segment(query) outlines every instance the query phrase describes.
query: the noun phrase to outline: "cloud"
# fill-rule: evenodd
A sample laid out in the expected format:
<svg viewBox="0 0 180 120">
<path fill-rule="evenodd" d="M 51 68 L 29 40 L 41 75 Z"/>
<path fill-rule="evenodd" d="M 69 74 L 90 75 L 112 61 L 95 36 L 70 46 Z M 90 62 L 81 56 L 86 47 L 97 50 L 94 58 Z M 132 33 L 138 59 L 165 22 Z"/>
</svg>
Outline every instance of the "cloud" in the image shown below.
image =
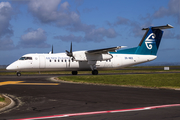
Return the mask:
<svg viewBox="0 0 180 120">
<path fill-rule="evenodd" d="M 82 42 L 82 38 L 84 37 L 80 36 L 76 36 L 72 34 L 65 36 L 55 36 L 54 39 L 59 39 L 66 42 L 72 41 L 77 42 Z"/>
<path fill-rule="evenodd" d="M 180 34 L 177 34 L 177 35 L 170 30 L 166 30 L 166 32 L 164 32 L 164 34 L 163 38 L 168 39 L 175 39 L 180 40 Z"/>
<path fill-rule="evenodd" d="M 67 36 L 63 36 L 61 35 L 53 37 L 56 39 L 60 39 L 63 41 L 68 41 L 67 38 L 73 39 L 75 42 L 79 42 L 80 40 L 77 39 L 81 39 L 81 41 L 92 41 L 97 42 L 104 41 L 104 37 L 111 38 L 113 38 L 117 36 L 117 35 L 114 29 L 110 28 L 111 29 L 100 28 L 96 28 L 96 26 L 94 25 L 88 25 L 84 23 L 82 23 L 80 19 L 80 15 L 77 12 L 73 11 L 70 10 L 70 6 L 68 2 L 61 3 L 61 0 L 52 0 L 54 1 L 45 0 L 41 1 L 37 0 L 31 0 L 28 5 L 29 6 L 29 10 L 32 14 L 36 20 L 37 20 L 41 23 L 48 24 L 52 24 L 58 26 L 56 27 L 64 28 L 69 31 L 72 32 L 80 32 L 84 33 L 84 36 L 74 36 L 71 34 Z M 60 8 L 57 7 L 60 5 Z M 82 3 L 82 1 L 79 2 Z"/>
<path fill-rule="evenodd" d="M 175 36 L 177 37 L 176 38 L 179 40 L 180 40 L 180 34 Z"/>
<path fill-rule="evenodd" d="M 101 28 L 97 28 L 99 29 L 91 29 L 91 31 L 87 32 L 85 32 L 85 36 L 84 37 L 82 36 L 75 36 L 72 34 L 71 34 L 67 36 L 60 36 L 62 35 L 58 36 L 55 36 L 54 39 L 60 39 L 60 40 L 68 42 L 68 41 L 81 42 L 93 41 L 94 42 L 100 42 L 105 41 L 104 39 L 105 37 L 109 38 L 113 38 L 117 36 L 117 34 L 115 30 L 111 28 L 109 29 Z"/>
<path fill-rule="evenodd" d="M 79 21 L 79 16 L 78 14 L 74 12 L 69 10 L 69 6 L 70 6 L 68 2 L 65 2 L 61 4 L 59 3 L 62 1 L 60 0 L 52 0 L 54 1 L 46 0 L 31 0 L 28 5 L 30 11 L 34 17 L 36 19 L 42 23 L 43 23 L 47 24 L 52 23 L 58 26 L 59 27 L 68 26 L 73 24 Z M 59 9 L 58 11 L 58 6 L 60 4 L 60 11 Z"/>
<path fill-rule="evenodd" d="M 1 22 L 0 29 L 0 37 L 7 35 L 12 35 L 13 34 L 13 30 L 11 28 L 10 21 L 13 14 L 12 13 L 12 8 L 10 3 L 8 2 L 1 2 L 0 5 L 0 24 Z"/>
<path fill-rule="evenodd" d="M 156 18 L 161 18 L 167 16 L 172 16 L 176 18 L 177 18 L 177 23 L 180 24 L 180 7 L 179 9 L 180 5 L 180 1 L 178 0 L 170 0 L 168 4 L 168 8 L 162 7 L 158 9 L 160 10 L 158 10 L 152 15 Z"/>
<path fill-rule="evenodd" d="M 105 41 L 104 38 L 105 37 L 110 38 L 114 38 L 118 35 L 117 34 L 114 29 L 110 28 L 111 29 L 99 28 L 97 29 L 92 29 L 90 32 L 86 33 L 85 38 L 84 37 L 85 41 L 91 41 L 98 42 Z"/>
<path fill-rule="evenodd" d="M 82 5 L 84 1 L 85 0 L 74 0 L 75 4 L 78 6 Z"/>
<path fill-rule="evenodd" d="M 10 3 L 8 2 L 1 2 L 0 5 L 0 24 L 1 22 L 0 29 L 0 50 L 12 50 L 16 48 L 13 42 L 13 40 L 11 40 L 11 36 L 13 35 L 12 25 L 11 27 L 10 21 L 13 15 L 13 9 Z"/>
<path fill-rule="evenodd" d="M 125 18 L 119 16 L 118 18 L 117 16 L 117 20 L 114 24 L 114 26 L 119 25 L 124 25 L 122 24 L 126 25 L 130 24 L 131 21 L 129 19 Z"/>
<path fill-rule="evenodd" d="M 107 21 L 107 25 L 111 26 L 115 26 L 116 27 L 122 25 L 129 26 L 130 29 L 129 34 L 132 35 L 132 34 L 136 37 L 142 37 L 144 33 L 144 31 L 142 31 L 143 26 L 147 27 L 147 24 L 151 24 L 148 22 L 143 25 L 142 25 L 135 21 L 133 21 L 129 19 L 119 16 L 118 16 L 116 20 L 117 21 L 110 23 L 112 22 Z"/>
<path fill-rule="evenodd" d="M 19 42 L 18 47 L 27 48 L 45 48 L 50 47 L 50 45 L 46 43 L 47 38 L 46 35 L 45 31 L 43 29 L 39 28 L 36 30 L 29 29 L 26 31 L 28 31 L 27 33 L 21 36 L 21 40 Z"/>
<path fill-rule="evenodd" d="M 64 10 L 68 10 L 70 5 L 69 4 L 68 2 L 65 2 L 61 4 L 60 9 Z"/>
<path fill-rule="evenodd" d="M 16 49 L 16 48 L 13 42 L 9 36 L 4 37 L 6 38 L 0 39 L 0 50 L 11 50 Z"/>
<path fill-rule="evenodd" d="M 116 21 L 111 23 L 112 22 L 106 21 L 107 25 L 115 27 L 119 25 L 130 25 L 131 23 L 131 21 L 129 19 L 119 16 L 116 18 Z"/>
<path fill-rule="evenodd" d="M 84 8 L 83 11 L 85 13 L 89 13 L 93 11 L 97 11 L 99 9 L 97 7 L 93 7 L 91 8 Z"/>
</svg>

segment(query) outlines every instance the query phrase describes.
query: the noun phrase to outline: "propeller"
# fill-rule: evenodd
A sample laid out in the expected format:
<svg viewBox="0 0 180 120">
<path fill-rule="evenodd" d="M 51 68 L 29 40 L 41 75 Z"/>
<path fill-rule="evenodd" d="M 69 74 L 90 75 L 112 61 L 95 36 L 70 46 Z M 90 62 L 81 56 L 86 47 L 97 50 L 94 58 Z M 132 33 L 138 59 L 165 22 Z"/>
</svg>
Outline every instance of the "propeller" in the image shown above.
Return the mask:
<svg viewBox="0 0 180 120">
<path fill-rule="evenodd" d="M 72 48 L 72 43 L 71 41 L 70 52 L 66 50 L 66 52 L 67 56 L 72 57 L 73 57 Z"/>
<path fill-rule="evenodd" d="M 74 58 L 72 50 L 72 43 L 71 41 L 70 52 L 66 50 L 66 52 L 67 56 L 72 57 L 72 62 L 74 59 Z M 69 61 L 69 65 L 70 67 L 70 63 Z"/>
<path fill-rule="evenodd" d="M 49 54 L 53 54 L 53 44 L 52 46 L 52 51 L 49 52 Z"/>
</svg>

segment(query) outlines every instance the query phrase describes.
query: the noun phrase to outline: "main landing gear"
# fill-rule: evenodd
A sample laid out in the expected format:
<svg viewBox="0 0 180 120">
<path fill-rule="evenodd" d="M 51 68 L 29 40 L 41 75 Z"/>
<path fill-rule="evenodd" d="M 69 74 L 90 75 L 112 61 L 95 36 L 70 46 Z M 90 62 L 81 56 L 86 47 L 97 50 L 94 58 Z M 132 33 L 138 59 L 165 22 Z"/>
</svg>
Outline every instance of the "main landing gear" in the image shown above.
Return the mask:
<svg viewBox="0 0 180 120">
<path fill-rule="evenodd" d="M 72 75 L 77 75 L 79 73 L 76 71 L 72 71 Z"/>
<path fill-rule="evenodd" d="M 93 70 L 92 73 L 92 75 L 98 75 L 98 70 Z"/>
<path fill-rule="evenodd" d="M 92 70 L 92 75 L 98 75 L 98 70 Z M 78 73 L 78 71 L 72 71 L 72 75 L 77 75 Z M 17 74 L 17 76 L 18 76 L 18 75 Z"/>
<path fill-rule="evenodd" d="M 18 71 L 16 75 L 18 76 L 21 76 L 21 73 L 19 72 Z"/>
</svg>

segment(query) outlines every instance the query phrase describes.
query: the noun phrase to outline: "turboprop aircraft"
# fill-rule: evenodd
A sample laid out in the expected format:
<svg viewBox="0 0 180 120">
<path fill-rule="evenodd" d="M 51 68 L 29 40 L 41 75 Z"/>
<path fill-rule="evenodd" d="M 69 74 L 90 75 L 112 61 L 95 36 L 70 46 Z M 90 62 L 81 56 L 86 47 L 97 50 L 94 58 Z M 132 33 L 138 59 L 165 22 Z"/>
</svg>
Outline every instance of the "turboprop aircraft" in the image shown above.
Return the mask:
<svg viewBox="0 0 180 120">
<path fill-rule="evenodd" d="M 94 75 L 98 75 L 98 70 L 117 69 L 142 63 L 151 61 L 157 58 L 157 56 L 156 56 L 161 40 L 163 33 L 162 29 L 165 29 L 172 28 L 174 27 L 168 24 L 164 26 L 158 26 L 154 27 L 144 28 L 141 30 L 146 30 L 146 32 L 143 37 L 138 46 L 133 48 L 125 49 L 121 50 L 119 50 L 125 46 L 120 46 L 101 49 L 90 50 L 84 51 L 72 51 L 72 43 L 71 41 L 70 51 L 65 50 L 67 51 L 64 53 L 58 53 L 54 54 L 52 48 L 52 51 L 48 54 L 28 54 L 24 55 L 18 60 L 9 65 L 6 69 L 8 70 L 17 71 L 17 76 L 21 76 L 21 71 L 56 71 L 65 70 L 72 71 L 73 76 L 74 75 L 78 75 L 78 71 L 88 70 L 92 70 L 92 74 Z"/>
</svg>

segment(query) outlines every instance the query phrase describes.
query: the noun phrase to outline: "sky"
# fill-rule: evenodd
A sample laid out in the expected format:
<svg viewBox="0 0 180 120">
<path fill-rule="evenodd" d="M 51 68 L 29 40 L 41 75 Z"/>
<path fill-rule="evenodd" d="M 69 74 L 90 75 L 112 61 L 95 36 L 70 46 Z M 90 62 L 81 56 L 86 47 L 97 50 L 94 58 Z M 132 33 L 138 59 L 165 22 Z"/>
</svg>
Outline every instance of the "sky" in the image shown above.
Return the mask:
<svg viewBox="0 0 180 120">
<path fill-rule="evenodd" d="M 71 40 L 73 45 L 73 51 L 98 49 L 119 46 L 126 46 L 129 48 L 138 46 L 145 32 L 140 29 L 152 26 L 159 26 L 169 24 L 175 28 L 163 30 L 164 32 L 162 40 L 159 49 L 157 59 L 153 62 L 164 63 L 180 63 L 180 0 L 132 0 L 61 0 L 11 0 L 7 1 L 1 0 L 0 3 L 0 65 L 7 65 L 18 59 L 22 56 L 29 53 L 49 53 L 53 44 L 54 53 L 64 52 L 70 49 Z"/>
</svg>

